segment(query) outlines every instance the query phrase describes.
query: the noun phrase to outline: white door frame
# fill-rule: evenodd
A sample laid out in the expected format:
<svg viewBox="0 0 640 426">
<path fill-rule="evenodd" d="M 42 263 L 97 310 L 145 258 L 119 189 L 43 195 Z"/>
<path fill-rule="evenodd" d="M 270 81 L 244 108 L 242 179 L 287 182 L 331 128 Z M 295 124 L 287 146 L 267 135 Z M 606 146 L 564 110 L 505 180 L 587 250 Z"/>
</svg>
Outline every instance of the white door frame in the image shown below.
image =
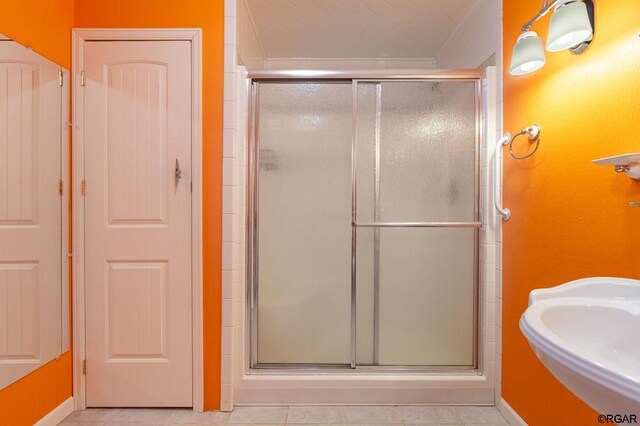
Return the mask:
<svg viewBox="0 0 640 426">
<path fill-rule="evenodd" d="M 191 42 L 192 64 L 192 136 L 191 140 L 193 181 L 192 202 L 192 301 L 193 317 L 192 321 L 193 345 L 193 411 L 203 411 L 203 345 L 202 248 L 202 46 L 201 29 L 74 29 L 72 50 L 73 100 L 73 199 L 72 204 L 73 220 L 73 394 L 76 410 L 86 409 L 86 381 L 83 372 L 83 361 L 85 357 L 85 289 L 84 198 L 82 194 L 84 174 L 84 100 L 81 75 L 84 56 L 84 43 L 90 41 L 139 41 L 162 40 L 182 40 Z"/>
</svg>

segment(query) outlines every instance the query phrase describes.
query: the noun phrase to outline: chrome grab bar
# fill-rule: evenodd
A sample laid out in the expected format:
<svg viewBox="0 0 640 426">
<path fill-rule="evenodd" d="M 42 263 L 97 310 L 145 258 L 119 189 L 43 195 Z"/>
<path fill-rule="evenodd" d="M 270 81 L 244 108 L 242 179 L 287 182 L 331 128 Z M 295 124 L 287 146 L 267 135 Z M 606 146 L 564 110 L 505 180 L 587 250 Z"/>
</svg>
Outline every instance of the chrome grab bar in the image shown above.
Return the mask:
<svg viewBox="0 0 640 426">
<path fill-rule="evenodd" d="M 510 219 L 511 213 L 509 209 L 502 208 L 502 194 L 500 186 L 501 182 L 503 166 L 502 157 L 502 148 L 510 143 L 511 139 L 511 135 L 507 132 L 496 144 L 494 158 L 494 204 L 497 211 L 502 217 L 502 219 L 506 221 Z"/>
</svg>

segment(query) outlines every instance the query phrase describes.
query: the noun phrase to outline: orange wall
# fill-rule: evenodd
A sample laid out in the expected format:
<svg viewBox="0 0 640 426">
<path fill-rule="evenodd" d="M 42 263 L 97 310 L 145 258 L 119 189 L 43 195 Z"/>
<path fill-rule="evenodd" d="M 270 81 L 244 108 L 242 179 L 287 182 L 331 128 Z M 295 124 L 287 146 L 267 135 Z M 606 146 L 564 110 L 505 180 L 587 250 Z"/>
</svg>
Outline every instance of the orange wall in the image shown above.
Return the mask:
<svg viewBox="0 0 640 426">
<path fill-rule="evenodd" d="M 0 32 L 22 44 L 32 46 L 35 51 L 70 70 L 71 62 L 71 29 L 73 22 L 73 0 L 19 0 L 15 1 L 3 1 L 0 16 Z"/>
<path fill-rule="evenodd" d="M 24 1 L 3 2 L 0 17 L 0 32 L 22 44 L 32 46 L 33 50 L 69 69 L 71 61 L 71 38 L 70 34 L 73 18 L 73 0 L 32 0 L 28 2 Z M 58 359 L 52 361 L 0 391 L 0 425 L 30 425 L 41 418 L 72 395 L 72 359 L 71 352 L 67 352 Z"/>
<path fill-rule="evenodd" d="M 617 276 L 640 279 L 640 237 L 640 209 L 626 206 L 630 201 L 640 201 L 640 184 L 611 169 L 590 164 L 593 159 L 640 150 L 640 2 L 636 0 L 597 1 L 597 34 L 592 46 L 583 55 L 575 56 L 568 52 L 547 53 L 547 65 L 537 73 L 522 77 L 512 77 L 507 74 L 513 46 L 522 25 L 538 11 L 540 1 L 504 0 L 504 55 L 505 61 L 504 104 L 505 129 L 513 133 L 534 122 L 542 126 L 541 149 L 530 160 L 515 161 L 506 155 L 504 204 L 512 210 L 512 219 L 504 224 L 503 333 L 503 394 L 505 399 L 530 425 L 597 424 L 596 414 L 555 380 L 536 358 L 518 328 L 518 320 L 526 308 L 529 291 L 537 288 L 554 286 L 573 279 L 592 276 Z M 548 26 L 548 17 L 534 27 L 545 39 Z"/>
<path fill-rule="evenodd" d="M 204 329 L 205 409 L 209 410 L 219 408 L 220 395 L 221 281 L 222 161 L 223 55 L 224 41 L 223 37 L 224 7 L 223 0 L 75 0 L 75 27 L 115 28 L 120 27 L 197 27 L 203 29 L 203 113 L 204 117 L 203 140 L 203 217 L 204 315 Z"/>
<path fill-rule="evenodd" d="M 71 350 L 35 371 L 22 378 L 0 392 L 0 425 L 25 426 L 33 424 L 67 399 L 72 396 L 72 359 Z"/>
</svg>

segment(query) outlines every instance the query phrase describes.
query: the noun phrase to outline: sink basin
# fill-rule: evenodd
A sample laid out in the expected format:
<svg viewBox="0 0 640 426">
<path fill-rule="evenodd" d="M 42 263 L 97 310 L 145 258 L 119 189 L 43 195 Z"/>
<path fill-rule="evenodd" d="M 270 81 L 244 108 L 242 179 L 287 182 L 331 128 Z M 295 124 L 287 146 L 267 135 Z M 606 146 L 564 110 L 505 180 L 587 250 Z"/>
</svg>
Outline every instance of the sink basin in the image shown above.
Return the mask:
<svg viewBox="0 0 640 426">
<path fill-rule="evenodd" d="M 530 295 L 528 308 L 520 319 L 520 327 L 536 355 L 550 372 L 571 391 L 597 411 L 604 414 L 640 414 L 640 280 L 601 277 L 576 280 L 553 288 L 534 290 Z"/>
</svg>

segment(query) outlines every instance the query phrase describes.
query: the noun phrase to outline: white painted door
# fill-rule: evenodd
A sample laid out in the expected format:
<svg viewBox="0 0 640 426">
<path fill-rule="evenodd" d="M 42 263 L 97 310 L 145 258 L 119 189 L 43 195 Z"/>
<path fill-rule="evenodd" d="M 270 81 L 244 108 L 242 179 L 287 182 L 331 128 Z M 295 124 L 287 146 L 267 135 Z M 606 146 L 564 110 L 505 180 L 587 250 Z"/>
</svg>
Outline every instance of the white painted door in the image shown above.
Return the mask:
<svg viewBox="0 0 640 426">
<path fill-rule="evenodd" d="M 12 41 L 0 41 L 0 389 L 57 356 L 61 349 L 61 199 L 58 186 L 61 175 L 61 115 L 62 89 L 59 84 L 60 67 Z"/>
<path fill-rule="evenodd" d="M 115 42 L 86 42 L 84 52 L 85 98 L 84 123 L 86 193 L 85 198 L 86 312 L 86 361 L 87 407 L 131 407 L 192 406 L 192 312 L 191 237 L 191 47 L 188 41 L 119 41 Z M 176 168 L 182 177 L 176 178 Z"/>
</svg>

